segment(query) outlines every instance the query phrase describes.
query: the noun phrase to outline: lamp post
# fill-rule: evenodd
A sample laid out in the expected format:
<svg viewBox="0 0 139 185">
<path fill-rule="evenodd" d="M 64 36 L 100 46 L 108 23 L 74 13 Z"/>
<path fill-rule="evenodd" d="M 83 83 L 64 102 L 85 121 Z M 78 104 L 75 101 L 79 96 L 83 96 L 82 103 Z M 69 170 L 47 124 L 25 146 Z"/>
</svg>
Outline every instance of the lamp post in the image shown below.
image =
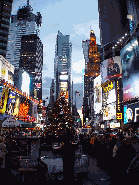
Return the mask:
<svg viewBox="0 0 139 185">
<path fill-rule="evenodd" d="M 76 93 L 79 93 L 79 91 L 75 91 L 75 109 L 76 107 Z M 80 97 L 80 94 L 79 95 Z"/>
</svg>

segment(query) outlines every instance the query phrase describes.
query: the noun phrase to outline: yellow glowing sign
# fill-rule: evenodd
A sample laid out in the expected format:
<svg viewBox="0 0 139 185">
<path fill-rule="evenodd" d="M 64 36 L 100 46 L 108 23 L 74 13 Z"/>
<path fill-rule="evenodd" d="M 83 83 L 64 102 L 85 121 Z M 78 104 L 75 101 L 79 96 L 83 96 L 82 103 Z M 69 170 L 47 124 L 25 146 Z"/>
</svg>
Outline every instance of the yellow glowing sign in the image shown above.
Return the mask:
<svg viewBox="0 0 139 185">
<path fill-rule="evenodd" d="M 117 113 L 117 119 L 122 119 L 122 113 Z"/>
<path fill-rule="evenodd" d="M 105 93 L 113 89 L 114 87 L 113 88 L 113 83 L 111 81 L 110 85 L 109 83 L 107 87 L 103 87 L 104 93 Z"/>
<path fill-rule="evenodd" d="M 1 71 L 2 75 L 6 75 L 6 70 L 5 69 L 1 69 Z"/>
</svg>

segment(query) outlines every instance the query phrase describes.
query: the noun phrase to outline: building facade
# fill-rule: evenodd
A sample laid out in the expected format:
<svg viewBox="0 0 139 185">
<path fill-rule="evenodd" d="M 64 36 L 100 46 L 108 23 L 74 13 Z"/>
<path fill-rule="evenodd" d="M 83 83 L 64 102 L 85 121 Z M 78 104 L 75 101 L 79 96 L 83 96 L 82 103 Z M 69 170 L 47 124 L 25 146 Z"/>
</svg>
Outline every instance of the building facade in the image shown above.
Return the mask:
<svg viewBox="0 0 139 185">
<path fill-rule="evenodd" d="M 6 55 L 6 59 L 12 64 L 14 65 L 17 70 L 19 67 L 20 55 L 21 43 L 21 39 L 23 35 L 38 34 L 39 32 L 39 26 L 41 26 L 42 18 L 41 14 L 38 11 L 36 15 L 32 13 L 33 9 L 32 8 L 29 4 L 29 0 L 27 3 L 27 6 L 19 7 L 18 12 L 17 10 L 17 15 L 12 15 L 11 18 L 11 22 L 9 30 L 8 43 Z"/>
<path fill-rule="evenodd" d="M 1 0 L 0 3 L 0 55 L 3 55 L 1 56 L 6 57 L 6 51 L 7 47 L 8 35 L 9 31 L 10 19 L 11 15 L 12 5 L 13 0 Z"/>
<path fill-rule="evenodd" d="M 84 83 L 84 89 L 83 106 L 83 121 L 86 122 L 86 120 L 91 120 L 94 113 L 93 110 L 93 105 L 92 107 L 93 101 L 93 95 L 94 91 L 93 90 L 94 78 L 100 74 L 100 53 L 98 52 L 98 48 L 96 42 L 96 37 L 93 30 L 91 30 L 90 33 L 90 39 L 82 42 L 84 58 L 85 58 L 85 66 Z M 99 49 L 100 51 L 100 48 Z"/>
<path fill-rule="evenodd" d="M 71 108 L 72 95 L 71 86 L 71 59 L 72 45 L 69 39 L 70 36 L 69 35 L 65 35 L 58 31 L 58 33 L 56 41 L 55 51 L 54 68 L 54 75 L 55 93 L 55 101 L 59 98 L 61 93 L 63 92 L 66 100 L 67 100 L 68 103 L 70 108 Z"/>
<path fill-rule="evenodd" d="M 42 99 L 42 76 L 43 58 L 43 45 L 40 39 L 37 34 L 33 34 L 29 35 L 23 35 L 21 39 L 21 47 L 20 54 L 19 69 L 23 69 L 29 74 L 30 78 L 30 96 L 34 97 L 35 98 Z"/>
</svg>

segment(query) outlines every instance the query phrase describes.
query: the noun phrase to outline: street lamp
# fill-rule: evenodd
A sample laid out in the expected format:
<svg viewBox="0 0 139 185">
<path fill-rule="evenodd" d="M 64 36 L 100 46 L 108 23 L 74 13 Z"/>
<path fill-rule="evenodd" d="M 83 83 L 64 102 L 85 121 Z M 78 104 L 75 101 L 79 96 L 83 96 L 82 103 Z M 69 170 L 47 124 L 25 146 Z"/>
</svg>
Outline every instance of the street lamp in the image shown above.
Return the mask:
<svg viewBox="0 0 139 185">
<path fill-rule="evenodd" d="M 75 91 L 75 109 L 76 107 L 76 93 L 79 93 L 79 91 Z M 79 95 L 80 97 L 80 94 Z"/>
</svg>

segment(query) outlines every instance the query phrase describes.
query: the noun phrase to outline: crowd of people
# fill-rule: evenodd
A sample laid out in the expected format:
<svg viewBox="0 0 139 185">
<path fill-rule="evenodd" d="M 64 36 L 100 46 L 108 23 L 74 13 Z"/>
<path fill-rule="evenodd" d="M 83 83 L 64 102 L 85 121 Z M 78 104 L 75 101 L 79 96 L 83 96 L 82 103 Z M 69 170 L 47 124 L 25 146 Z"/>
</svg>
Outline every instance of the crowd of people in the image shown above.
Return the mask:
<svg viewBox="0 0 139 185">
<path fill-rule="evenodd" d="M 61 143 L 64 145 L 68 145 L 74 143 L 74 142 L 78 143 L 78 146 L 82 146 L 83 152 L 93 158 L 97 158 L 97 161 L 99 166 L 102 170 L 106 171 L 115 182 L 120 180 L 120 178 L 125 180 L 126 179 L 130 180 L 127 178 L 132 176 L 136 179 L 136 172 L 138 171 L 137 166 L 133 167 L 132 162 L 133 164 L 135 160 L 138 160 L 139 148 L 139 142 L 138 138 L 134 136 L 132 137 L 127 137 L 122 134 L 124 133 L 118 133 L 114 136 L 113 136 L 109 133 L 97 134 L 93 133 L 79 134 L 73 130 L 69 130 L 67 129 L 65 133 L 57 135 L 55 132 L 45 132 L 41 131 L 39 134 L 41 143 L 45 143 L 50 144 L 55 143 L 53 142 Z M 5 132 L 4 135 L 0 136 L 0 151 L 2 151 L 0 154 L 0 162 L 2 166 L 2 164 L 4 159 L 4 155 L 6 152 L 7 147 L 5 146 L 8 144 L 9 140 L 9 132 Z M 16 133 L 10 133 L 10 137 L 12 134 L 12 137 L 16 137 L 19 133 L 18 132 Z M 25 134 L 27 136 L 31 135 L 29 132 Z"/>
<path fill-rule="evenodd" d="M 133 159 L 138 161 L 139 147 L 139 141 L 137 137 L 126 137 L 122 134 L 124 133 L 119 133 L 115 136 L 111 136 L 110 133 L 106 133 L 108 134 L 103 134 L 97 135 L 93 134 L 89 135 L 90 134 L 80 135 L 80 143 L 82 143 L 83 151 L 88 154 L 92 157 L 97 159 L 98 164 L 100 168 L 107 172 L 114 181 L 115 183 L 119 183 L 120 178 L 121 179 L 125 180 L 123 182 L 124 184 L 126 179 L 128 181 L 131 180 L 132 182 L 131 176 L 133 177 L 134 174 L 134 181 L 138 177 L 135 175 L 138 171 L 138 167 L 135 165 L 133 168 L 132 161 Z M 128 167 L 130 169 L 130 166 L 132 166 L 132 170 L 129 170 L 128 174 L 127 172 Z"/>
</svg>

